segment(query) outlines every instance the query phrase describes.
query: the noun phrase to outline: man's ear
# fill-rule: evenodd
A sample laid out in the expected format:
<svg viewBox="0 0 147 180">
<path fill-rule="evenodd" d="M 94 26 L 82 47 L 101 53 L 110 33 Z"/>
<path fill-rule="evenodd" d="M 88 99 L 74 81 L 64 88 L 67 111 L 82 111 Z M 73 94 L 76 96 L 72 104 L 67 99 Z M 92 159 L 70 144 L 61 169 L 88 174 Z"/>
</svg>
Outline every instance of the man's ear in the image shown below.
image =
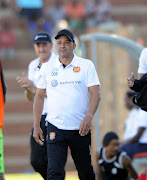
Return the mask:
<svg viewBox="0 0 147 180">
<path fill-rule="evenodd" d="M 74 47 L 74 51 L 76 47 L 76 43 L 74 43 L 73 45 Z"/>
</svg>

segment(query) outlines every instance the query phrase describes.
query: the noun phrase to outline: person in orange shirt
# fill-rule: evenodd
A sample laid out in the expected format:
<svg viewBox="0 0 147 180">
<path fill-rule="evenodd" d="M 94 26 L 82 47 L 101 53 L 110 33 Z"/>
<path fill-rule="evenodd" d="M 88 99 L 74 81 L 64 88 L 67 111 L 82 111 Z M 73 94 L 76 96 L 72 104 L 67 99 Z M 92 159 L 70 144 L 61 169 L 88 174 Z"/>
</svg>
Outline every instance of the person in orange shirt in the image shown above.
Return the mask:
<svg viewBox="0 0 147 180">
<path fill-rule="evenodd" d="M 83 29 L 84 27 L 84 21 L 86 13 L 85 6 L 78 0 L 72 0 L 71 2 L 66 5 L 65 6 L 65 14 L 67 19 L 69 23 L 69 25 L 74 32 L 75 29 L 75 31 L 79 29 Z"/>
<path fill-rule="evenodd" d="M 4 109 L 5 96 L 6 92 L 6 85 L 4 79 L 2 68 L 1 63 L 1 58 L 0 60 L 0 77 L 1 75 L 0 80 L 0 180 L 4 180 L 5 179 L 4 176 L 4 165 L 3 150 L 3 135 L 2 131 L 3 129 L 3 125 Z"/>
</svg>

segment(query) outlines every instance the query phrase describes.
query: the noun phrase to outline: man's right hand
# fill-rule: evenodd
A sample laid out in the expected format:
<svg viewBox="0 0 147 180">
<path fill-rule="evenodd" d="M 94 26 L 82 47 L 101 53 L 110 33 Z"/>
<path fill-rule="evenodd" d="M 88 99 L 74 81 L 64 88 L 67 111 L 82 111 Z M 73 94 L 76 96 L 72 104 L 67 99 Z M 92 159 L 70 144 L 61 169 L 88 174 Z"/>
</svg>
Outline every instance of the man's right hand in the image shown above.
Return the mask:
<svg viewBox="0 0 147 180">
<path fill-rule="evenodd" d="M 130 77 L 127 78 L 128 84 L 129 89 L 130 88 L 133 87 L 134 83 L 134 73 L 132 72 Z"/>
<path fill-rule="evenodd" d="M 43 133 L 41 128 L 40 127 L 38 128 L 34 128 L 33 136 L 36 142 L 42 146 L 44 145 L 44 138 Z"/>
<path fill-rule="evenodd" d="M 23 75 L 20 77 L 19 75 L 16 79 L 17 83 L 23 88 L 26 90 L 27 90 L 35 94 L 36 90 L 36 87 L 35 87 L 33 82 L 30 80 L 28 78 L 26 74 L 26 73 L 23 72 Z"/>
</svg>

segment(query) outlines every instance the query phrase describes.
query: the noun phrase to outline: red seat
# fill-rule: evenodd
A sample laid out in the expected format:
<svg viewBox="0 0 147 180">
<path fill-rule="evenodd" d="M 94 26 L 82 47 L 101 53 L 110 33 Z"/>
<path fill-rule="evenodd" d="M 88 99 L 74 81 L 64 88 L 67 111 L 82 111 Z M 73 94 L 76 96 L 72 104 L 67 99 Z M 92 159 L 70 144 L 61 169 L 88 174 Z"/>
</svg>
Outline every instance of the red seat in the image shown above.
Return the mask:
<svg viewBox="0 0 147 180">
<path fill-rule="evenodd" d="M 142 158 L 147 157 L 147 152 L 140 152 L 142 153 L 137 153 L 133 155 L 133 159 L 136 158 Z"/>
</svg>

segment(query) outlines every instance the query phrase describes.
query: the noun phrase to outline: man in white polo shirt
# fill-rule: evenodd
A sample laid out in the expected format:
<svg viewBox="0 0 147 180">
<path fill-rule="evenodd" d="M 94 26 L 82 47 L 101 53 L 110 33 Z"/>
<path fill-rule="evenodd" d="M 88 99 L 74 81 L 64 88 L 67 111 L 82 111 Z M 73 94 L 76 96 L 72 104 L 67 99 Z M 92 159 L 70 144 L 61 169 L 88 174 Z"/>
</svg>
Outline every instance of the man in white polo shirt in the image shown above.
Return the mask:
<svg viewBox="0 0 147 180">
<path fill-rule="evenodd" d="M 147 73 L 147 47 L 146 49 L 145 47 L 141 53 L 139 60 L 138 75 L 139 80 L 143 75 Z"/>
<path fill-rule="evenodd" d="M 141 79 L 142 76 L 147 73 L 147 48 L 144 48 L 141 53 L 140 58 L 139 56 L 139 60 L 138 75 L 138 79 Z M 134 81 L 134 73 L 132 72 L 130 76 L 127 78 L 128 82 L 128 86 L 131 87 Z"/>
<path fill-rule="evenodd" d="M 51 67 L 48 63 L 44 63 L 41 69 L 40 73 L 40 77 L 39 81 L 37 85 L 37 89 L 33 107 L 34 119 L 34 137 L 36 141 L 42 146 L 44 139 L 42 131 L 40 127 L 40 120 L 43 104 L 45 93 L 47 93 L 47 110 L 48 132 L 47 141 L 48 161 L 50 162 L 48 165 L 48 180 L 58 179 L 63 180 L 65 177 L 65 172 L 64 168 L 66 163 L 67 157 L 67 153 L 68 147 L 70 148 L 72 157 L 74 161 L 78 174 L 80 180 L 95 180 L 95 176 L 91 162 L 91 135 L 90 131 L 91 127 L 91 122 L 94 114 L 98 106 L 100 99 L 100 90 L 99 88 L 100 84 L 98 76 L 93 63 L 89 60 L 78 57 L 73 52 L 76 46 L 73 34 L 69 30 L 65 29 L 58 32 L 57 36 L 55 37 L 56 41 L 56 49 L 59 55 Z"/>
<path fill-rule="evenodd" d="M 20 86 L 25 89 L 25 93 L 28 99 L 29 100 L 33 102 L 36 91 L 36 86 L 38 81 L 40 69 L 43 63 L 48 62 L 51 66 L 52 60 L 53 62 L 56 57 L 56 55 L 50 51 L 52 51 L 52 49 L 53 45 L 51 39 L 51 38 L 48 33 L 44 32 L 40 32 L 36 34 L 34 38 L 34 48 L 38 58 L 30 62 L 28 69 L 28 78 L 24 73 L 22 77 L 17 77 L 17 81 Z M 31 164 L 35 170 L 35 171 L 39 172 L 44 179 L 45 180 L 47 180 L 47 154 L 46 141 L 43 146 L 41 146 L 37 143 L 36 142 L 33 137 L 33 129 L 32 131 L 30 140 L 31 142 Z M 40 125 L 43 132 L 44 137 L 46 137 L 47 128 L 45 125 L 45 120 L 47 112 L 46 107 L 46 97 L 44 100 L 44 106 L 41 114 L 43 115 L 39 118 L 41 119 Z"/>
</svg>

